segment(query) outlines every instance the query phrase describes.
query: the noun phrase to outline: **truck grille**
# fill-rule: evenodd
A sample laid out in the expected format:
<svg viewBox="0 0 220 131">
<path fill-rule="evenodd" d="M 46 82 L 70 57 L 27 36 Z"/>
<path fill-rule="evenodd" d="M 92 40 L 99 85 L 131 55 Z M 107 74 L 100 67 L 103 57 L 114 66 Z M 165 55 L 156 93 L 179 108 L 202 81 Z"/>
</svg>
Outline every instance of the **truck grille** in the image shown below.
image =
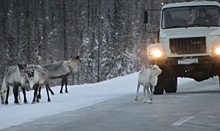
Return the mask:
<svg viewBox="0 0 220 131">
<path fill-rule="evenodd" d="M 171 53 L 180 54 L 187 54 L 202 53 L 206 53 L 206 38 L 204 37 L 195 37 L 191 38 L 173 38 L 169 40 L 170 42 L 170 47 Z"/>
</svg>

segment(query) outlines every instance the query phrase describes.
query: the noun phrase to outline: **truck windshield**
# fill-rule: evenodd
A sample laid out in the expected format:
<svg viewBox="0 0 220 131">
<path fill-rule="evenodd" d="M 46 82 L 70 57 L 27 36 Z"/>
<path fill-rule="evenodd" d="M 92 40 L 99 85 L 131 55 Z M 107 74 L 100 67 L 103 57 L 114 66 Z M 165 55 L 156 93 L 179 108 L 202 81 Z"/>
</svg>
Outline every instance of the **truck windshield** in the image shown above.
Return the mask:
<svg viewBox="0 0 220 131">
<path fill-rule="evenodd" d="M 179 28 L 184 27 L 182 28 L 190 27 L 194 27 L 208 26 L 206 27 L 215 26 L 219 26 L 219 16 L 220 18 L 219 11 L 219 7 L 217 6 L 186 6 L 188 7 L 183 7 L 167 8 L 163 9 L 162 14 L 161 27 L 162 29 L 173 28 Z"/>
</svg>

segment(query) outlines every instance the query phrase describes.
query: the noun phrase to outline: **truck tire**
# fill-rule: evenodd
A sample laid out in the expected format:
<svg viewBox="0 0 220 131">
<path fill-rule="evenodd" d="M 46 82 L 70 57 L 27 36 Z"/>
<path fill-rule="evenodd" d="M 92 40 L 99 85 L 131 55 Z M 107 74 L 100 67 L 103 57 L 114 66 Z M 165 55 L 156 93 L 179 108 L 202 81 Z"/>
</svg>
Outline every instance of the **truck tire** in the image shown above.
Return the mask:
<svg viewBox="0 0 220 131">
<path fill-rule="evenodd" d="M 163 86 L 158 84 L 155 88 L 154 95 L 162 95 L 164 92 Z"/>
<path fill-rule="evenodd" d="M 162 95 L 164 92 L 164 80 L 165 78 L 163 74 L 162 76 L 163 72 L 162 74 L 158 76 L 158 81 L 156 86 L 155 87 L 154 95 Z"/>
<path fill-rule="evenodd" d="M 175 93 L 177 90 L 177 77 L 171 75 L 171 73 L 168 73 L 170 72 L 164 70 L 164 72 L 162 72 L 162 74 L 158 76 L 158 80 L 157 85 L 155 88 L 154 94 L 157 95 L 161 95 L 164 93 L 164 89 L 166 93 Z"/>
<path fill-rule="evenodd" d="M 177 89 L 177 78 L 175 77 L 169 77 L 165 78 L 166 80 L 166 82 L 164 84 L 164 89 L 166 93 L 176 93 Z"/>
</svg>

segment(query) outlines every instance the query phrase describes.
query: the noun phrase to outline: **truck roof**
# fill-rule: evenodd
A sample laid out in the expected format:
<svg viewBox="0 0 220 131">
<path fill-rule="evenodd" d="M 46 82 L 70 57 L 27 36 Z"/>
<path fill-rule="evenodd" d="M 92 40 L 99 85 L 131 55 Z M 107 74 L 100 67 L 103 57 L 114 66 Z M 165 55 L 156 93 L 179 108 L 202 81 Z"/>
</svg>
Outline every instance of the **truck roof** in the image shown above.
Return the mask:
<svg viewBox="0 0 220 131">
<path fill-rule="evenodd" d="M 174 3 L 165 4 L 162 8 L 162 9 L 167 8 L 176 7 L 187 6 L 191 6 L 206 5 L 215 5 L 219 6 L 219 2 L 215 1 L 207 1 L 199 0 L 201 1 L 197 0 L 199 1 L 184 2 L 180 2 Z"/>
</svg>

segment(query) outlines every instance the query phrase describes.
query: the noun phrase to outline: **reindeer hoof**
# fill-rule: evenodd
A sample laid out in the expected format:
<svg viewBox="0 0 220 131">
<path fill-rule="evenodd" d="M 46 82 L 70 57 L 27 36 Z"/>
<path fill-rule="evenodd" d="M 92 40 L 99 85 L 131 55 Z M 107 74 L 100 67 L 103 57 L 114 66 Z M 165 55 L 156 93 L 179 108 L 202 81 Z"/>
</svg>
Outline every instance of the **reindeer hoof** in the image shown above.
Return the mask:
<svg viewBox="0 0 220 131">
<path fill-rule="evenodd" d="M 19 102 L 18 101 L 14 101 L 15 104 L 19 104 Z"/>
<path fill-rule="evenodd" d="M 17 105 L 20 105 L 19 101 L 18 103 L 14 103 Z"/>
<path fill-rule="evenodd" d="M 41 99 L 41 95 L 38 95 L 38 98 Z"/>
<path fill-rule="evenodd" d="M 68 91 L 65 91 L 65 93 L 68 93 Z"/>
<path fill-rule="evenodd" d="M 137 101 L 138 101 L 138 96 L 135 96 L 134 100 Z"/>
<path fill-rule="evenodd" d="M 24 100 L 24 103 L 28 103 L 28 101 L 26 100 Z"/>
<path fill-rule="evenodd" d="M 148 104 L 152 104 L 152 101 L 148 101 Z"/>
</svg>

